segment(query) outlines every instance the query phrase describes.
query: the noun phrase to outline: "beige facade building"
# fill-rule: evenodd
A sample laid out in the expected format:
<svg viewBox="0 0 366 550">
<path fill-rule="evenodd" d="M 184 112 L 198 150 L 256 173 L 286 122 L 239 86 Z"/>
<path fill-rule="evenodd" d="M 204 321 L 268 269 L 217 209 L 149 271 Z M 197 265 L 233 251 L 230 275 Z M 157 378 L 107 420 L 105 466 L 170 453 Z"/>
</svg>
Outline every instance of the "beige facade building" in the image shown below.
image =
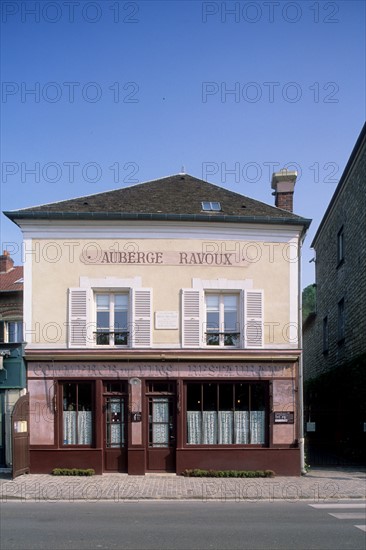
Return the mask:
<svg viewBox="0 0 366 550">
<path fill-rule="evenodd" d="M 187 468 L 238 469 L 271 469 L 280 474 L 300 474 L 301 413 L 300 268 L 301 247 L 309 221 L 291 212 L 295 173 L 276 173 L 272 180 L 277 206 L 270 206 L 182 173 L 119 190 L 6 213 L 22 230 L 24 238 L 24 315 L 30 413 L 31 472 L 49 472 L 55 467 L 95 468 L 96 472 L 117 471 L 133 474 L 168 471 L 180 473 Z"/>
</svg>

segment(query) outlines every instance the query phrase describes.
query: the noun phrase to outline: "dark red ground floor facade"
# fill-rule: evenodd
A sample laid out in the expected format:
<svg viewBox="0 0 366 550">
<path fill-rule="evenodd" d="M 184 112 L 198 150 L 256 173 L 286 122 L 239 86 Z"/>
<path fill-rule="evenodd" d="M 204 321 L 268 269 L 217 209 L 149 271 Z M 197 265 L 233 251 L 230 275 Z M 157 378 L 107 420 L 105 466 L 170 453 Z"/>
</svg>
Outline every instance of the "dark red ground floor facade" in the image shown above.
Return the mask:
<svg viewBox="0 0 366 550">
<path fill-rule="evenodd" d="M 300 475 L 298 380 L 298 363 L 292 359 L 272 361 L 265 360 L 209 361 L 70 361 L 63 359 L 59 361 L 28 361 L 28 388 L 30 396 L 30 473 L 49 473 L 55 468 L 93 468 L 97 474 L 116 472 L 140 475 L 150 472 L 174 472 L 180 475 L 184 470 L 195 468 L 222 470 L 272 470 L 278 475 Z"/>
</svg>

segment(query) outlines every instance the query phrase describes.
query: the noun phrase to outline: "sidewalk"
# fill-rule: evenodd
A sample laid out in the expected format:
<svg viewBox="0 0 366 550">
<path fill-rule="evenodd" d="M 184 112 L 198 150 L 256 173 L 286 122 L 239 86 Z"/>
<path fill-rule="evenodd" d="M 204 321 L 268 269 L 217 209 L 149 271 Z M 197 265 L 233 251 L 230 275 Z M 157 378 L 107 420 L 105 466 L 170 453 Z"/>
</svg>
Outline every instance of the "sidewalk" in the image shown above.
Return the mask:
<svg viewBox="0 0 366 550">
<path fill-rule="evenodd" d="M 129 476 L 125 474 L 106 474 L 89 477 L 67 477 L 38 474 L 23 475 L 12 481 L 8 474 L 0 474 L 0 502 L 5 503 L 12 500 L 27 502 L 50 502 L 59 501 L 74 502 L 78 501 L 93 502 L 106 500 L 115 502 L 151 500 L 200 500 L 204 502 L 211 500 L 251 501 L 249 502 L 284 500 L 291 502 L 306 499 L 312 502 L 336 501 L 342 499 L 366 499 L 366 469 L 340 468 L 329 469 L 323 468 L 312 468 L 307 475 L 300 477 L 286 477 L 239 479 L 235 478 L 187 478 L 173 474 L 148 474 L 144 476 Z"/>
</svg>

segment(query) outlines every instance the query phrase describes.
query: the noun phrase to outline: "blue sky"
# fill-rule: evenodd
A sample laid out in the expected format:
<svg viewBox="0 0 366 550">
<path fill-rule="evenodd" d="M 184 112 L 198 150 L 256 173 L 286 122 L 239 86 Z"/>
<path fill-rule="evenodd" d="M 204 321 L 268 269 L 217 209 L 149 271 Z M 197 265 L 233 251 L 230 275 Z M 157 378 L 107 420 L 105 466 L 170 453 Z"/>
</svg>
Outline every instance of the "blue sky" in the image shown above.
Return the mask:
<svg viewBox="0 0 366 550">
<path fill-rule="evenodd" d="M 273 205 L 270 185 L 271 173 L 285 166 L 299 171 L 294 200 L 295 213 L 314 219 L 303 248 L 303 286 L 314 282 L 311 241 L 337 184 L 365 119 L 365 3 L 360 1 L 263 1 L 249 2 L 153 1 L 2 1 L 2 71 L 1 210 L 12 210 L 127 186 L 179 172 L 183 164 L 188 173 Z M 1 245 L 14 253 L 16 261 L 20 264 L 21 231 L 1 214 Z"/>
</svg>

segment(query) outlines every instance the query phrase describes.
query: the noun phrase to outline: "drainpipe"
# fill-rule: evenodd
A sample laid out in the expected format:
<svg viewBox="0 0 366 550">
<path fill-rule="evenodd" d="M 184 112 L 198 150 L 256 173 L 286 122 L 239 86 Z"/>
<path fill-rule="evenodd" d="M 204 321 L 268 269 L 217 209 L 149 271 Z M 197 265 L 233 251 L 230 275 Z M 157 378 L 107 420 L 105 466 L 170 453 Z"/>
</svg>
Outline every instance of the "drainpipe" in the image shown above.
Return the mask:
<svg viewBox="0 0 366 550">
<path fill-rule="evenodd" d="M 299 438 L 300 460 L 301 475 L 306 475 L 305 462 L 305 450 L 304 427 L 304 412 L 303 371 L 303 359 L 302 352 L 303 348 L 302 327 L 302 302 L 301 279 L 301 247 L 305 236 L 304 234 L 299 237 L 298 246 L 298 262 L 299 260 L 298 272 L 299 305 L 298 309 L 299 313 L 299 317 L 298 321 L 299 325 L 299 348 L 301 351 L 299 359 L 299 373 L 298 380 L 299 386 L 298 390 L 299 408 Z"/>
</svg>

